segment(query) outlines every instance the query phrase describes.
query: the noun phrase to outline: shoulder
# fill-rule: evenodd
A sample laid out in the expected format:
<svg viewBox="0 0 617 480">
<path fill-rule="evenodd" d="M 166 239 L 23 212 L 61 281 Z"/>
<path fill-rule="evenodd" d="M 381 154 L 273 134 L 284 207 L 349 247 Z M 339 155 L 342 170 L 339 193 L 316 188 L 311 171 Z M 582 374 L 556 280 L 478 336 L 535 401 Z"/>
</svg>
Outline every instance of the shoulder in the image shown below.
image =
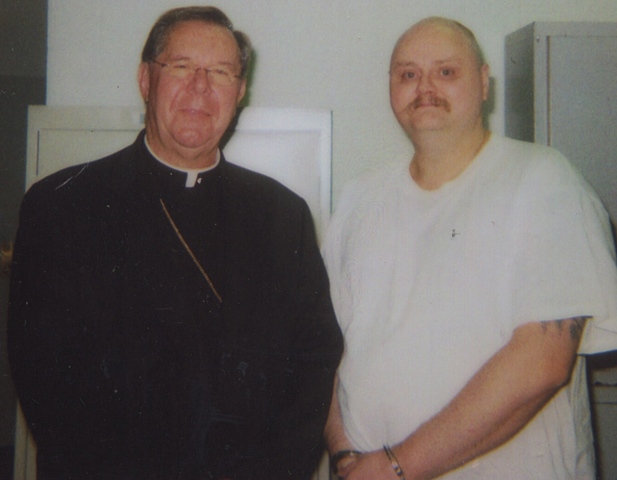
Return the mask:
<svg viewBox="0 0 617 480">
<path fill-rule="evenodd" d="M 552 217 L 558 214 L 572 218 L 576 215 L 600 220 L 603 224 L 607 222 L 607 214 L 598 195 L 578 170 L 563 154 L 552 147 L 500 137 L 498 142 L 501 160 L 495 164 L 503 165 L 498 175 L 497 188 L 504 192 L 512 191 L 517 205 L 527 210 L 529 217 L 537 217 L 542 212 L 548 212 Z"/>
<path fill-rule="evenodd" d="M 527 174 L 526 176 L 530 178 L 543 178 L 546 180 L 553 178 L 556 182 L 560 182 L 566 179 L 579 183 L 582 179 L 580 174 L 565 157 L 562 153 L 552 147 L 503 137 L 495 136 L 496 151 L 504 162 L 506 167 L 511 170 L 518 170 Z"/>
<path fill-rule="evenodd" d="M 577 169 L 564 155 L 554 148 L 543 145 L 495 136 L 490 152 L 495 158 L 493 164 L 494 170 L 492 179 L 503 185 L 515 186 L 519 189 L 528 192 L 534 192 L 546 194 L 578 191 L 596 198 L 595 193 Z"/>
<path fill-rule="evenodd" d="M 281 207 L 296 208 L 304 208 L 305 202 L 299 195 L 278 181 L 268 176 L 248 169 L 226 161 L 222 166 L 222 174 L 231 197 L 241 199 L 246 202 L 249 201 L 261 205 L 269 205 Z"/>
<path fill-rule="evenodd" d="M 61 196 L 73 193 L 77 194 L 86 191 L 90 194 L 106 185 L 121 185 L 126 182 L 127 176 L 134 167 L 134 160 L 136 153 L 135 145 L 131 145 L 104 158 L 64 168 L 38 181 L 29 188 L 26 196 Z"/>
<path fill-rule="evenodd" d="M 384 165 L 375 170 L 367 172 L 353 179 L 346 183 L 327 228 L 323 251 L 331 265 L 338 256 L 332 252 L 356 238 L 361 237 L 368 231 L 374 232 L 380 229 L 389 217 L 388 213 L 396 210 L 397 203 L 404 194 L 409 185 L 406 181 L 409 176 L 407 163 L 401 161 Z"/>
<path fill-rule="evenodd" d="M 117 196 L 123 192 L 131 191 L 131 182 L 134 177 L 136 149 L 134 144 L 109 156 L 93 161 L 65 168 L 38 181 L 29 188 L 24 197 L 21 208 L 22 216 L 32 215 L 37 216 L 45 215 L 65 217 L 78 216 L 93 205 L 100 204 L 100 200 Z"/>
<path fill-rule="evenodd" d="M 344 191 L 355 191 L 364 189 L 368 187 L 380 189 L 389 186 L 403 175 L 408 173 L 409 159 L 404 160 L 400 159 L 396 161 L 379 165 L 374 168 L 363 173 L 346 183 Z"/>
<path fill-rule="evenodd" d="M 367 209 L 383 208 L 391 199 L 396 198 L 401 191 L 407 186 L 405 180 L 409 178 L 408 163 L 400 161 L 383 165 L 376 169 L 364 173 L 346 183 L 342 192 L 335 211 L 335 217 L 346 218 L 352 215 L 360 215 Z"/>
<path fill-rule="evenodd" d="M 227 210 L 226 219 L 227 238 L 236 243 L 238 251 L 251 252 L 277 252 L 270 258 L 282 263 L 285 259 L 296 258 L 296 254 L 303 248 L 316 249 L 314 224 L 310 208 L 304 199 L 284 185 L 268 176 L 224 161 L 221 167 L 221 195 Z"/>
</svg>

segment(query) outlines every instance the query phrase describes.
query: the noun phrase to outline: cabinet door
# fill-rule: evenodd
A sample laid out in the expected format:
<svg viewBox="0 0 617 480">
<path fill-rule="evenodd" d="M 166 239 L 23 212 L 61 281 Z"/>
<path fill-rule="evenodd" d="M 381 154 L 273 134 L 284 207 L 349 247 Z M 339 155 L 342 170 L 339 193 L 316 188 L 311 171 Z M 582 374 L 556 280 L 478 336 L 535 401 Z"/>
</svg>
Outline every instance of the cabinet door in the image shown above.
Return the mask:
<svg viewBox="0 0 617 480">
<path fill-rule="evenodd" d="M 558 149 L 575 164 L 601 197 L 613 221 L 617 220 L 617 36 L 560 36 L 554 35 L 549 38 L 548 71 L 549 107 L 548 136 L 550 145 Z"/>
</svg>

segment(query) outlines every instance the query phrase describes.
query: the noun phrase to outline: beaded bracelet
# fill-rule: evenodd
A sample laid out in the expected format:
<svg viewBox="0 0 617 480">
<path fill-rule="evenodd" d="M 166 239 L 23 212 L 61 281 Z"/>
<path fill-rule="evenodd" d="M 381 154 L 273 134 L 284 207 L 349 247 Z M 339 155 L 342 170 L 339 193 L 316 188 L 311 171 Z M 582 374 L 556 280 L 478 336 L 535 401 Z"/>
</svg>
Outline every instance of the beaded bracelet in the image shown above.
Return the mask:
<svg viewBox="0 0 617 480">
<path fill-rule="evenodd" d="M 384 445 L 383 448 L 393 468 L 395 473 L 399 478 L 401 480 L 405 480 L 404 474 L 401 466 L 392 449 L 388 445 Z"/>
<path fill-rule="evenodd" d="M 330 459 L 330 463 L 332 471 L 334 475 L 338 475 L 338 464 L 341 459 L 348 457 L 357 457 L 362 455 L 362 452 L 355 450 L 341 450 L 332 455 Z"/>
</svg>

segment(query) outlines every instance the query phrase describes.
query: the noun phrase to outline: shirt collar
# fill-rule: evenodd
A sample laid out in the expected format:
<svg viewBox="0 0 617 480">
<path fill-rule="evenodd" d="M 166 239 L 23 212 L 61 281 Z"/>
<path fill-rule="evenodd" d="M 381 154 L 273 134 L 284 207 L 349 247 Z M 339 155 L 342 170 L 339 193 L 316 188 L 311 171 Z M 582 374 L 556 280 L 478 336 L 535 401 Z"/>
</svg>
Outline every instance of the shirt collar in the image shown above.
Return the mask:
<svg viewBox="0 0 617 480">
<path fill-rule="evenodd" d="M 179 172 L 183 172 L 187 174 L 185 187 L 190 188 L 194 187 L 196 183 L 200 183 L 199 175 L 205 172 L 210 171 L 217 167 L 220 163 L 221 155 L 220 149 L 217 149 L 214 165 L 200 169 L 191 169 L 183 168 L 172 165 L 156 155 L 148 143 L 147 136 L 144 136 L 145 145 L 150 154 L 159 162 L 167 167 Z"/>
</svg>

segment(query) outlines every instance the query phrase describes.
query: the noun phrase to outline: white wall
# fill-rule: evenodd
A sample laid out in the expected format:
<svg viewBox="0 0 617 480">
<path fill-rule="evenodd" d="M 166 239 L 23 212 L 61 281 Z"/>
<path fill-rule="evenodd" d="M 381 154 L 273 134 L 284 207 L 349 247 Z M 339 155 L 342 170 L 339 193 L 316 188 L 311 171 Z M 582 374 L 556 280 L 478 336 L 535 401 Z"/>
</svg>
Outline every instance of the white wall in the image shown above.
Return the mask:
<svg viewBox="0 0 617 480">
<path fill-rule="evenodd" d="M 388 101 L 388 66 L 391 50 L 398 36 L 413 23 L 429 15 L 440 15 L 457 19 L 473 29 L 484 49 L 494 77 L 496 105 L 490 120 L 492 130 L 503 134 L 504 39 L 507 34 L 533 21 L 617 21 L 617 3 L 612 0 L 421 0 L 245 0 L 214 0 L 213 4 L 223 9 L 233 21 L 235 27 L 250 35 L 256 52 L 256 64 L 249 97 L 249 105 L 331 109 L 334 113 L 333 154 L 333 183 L 335 203 L 344 182 L 376 163 L 411 154 L 411 147 L 391 113 Z M 48 105 L 141 105 L 135 75 L 141 49 L 149 29 L 160 13 L 172 7 L 186 5 L 186 0 L 49 0 L 48 51 Z"/>
</svg>

